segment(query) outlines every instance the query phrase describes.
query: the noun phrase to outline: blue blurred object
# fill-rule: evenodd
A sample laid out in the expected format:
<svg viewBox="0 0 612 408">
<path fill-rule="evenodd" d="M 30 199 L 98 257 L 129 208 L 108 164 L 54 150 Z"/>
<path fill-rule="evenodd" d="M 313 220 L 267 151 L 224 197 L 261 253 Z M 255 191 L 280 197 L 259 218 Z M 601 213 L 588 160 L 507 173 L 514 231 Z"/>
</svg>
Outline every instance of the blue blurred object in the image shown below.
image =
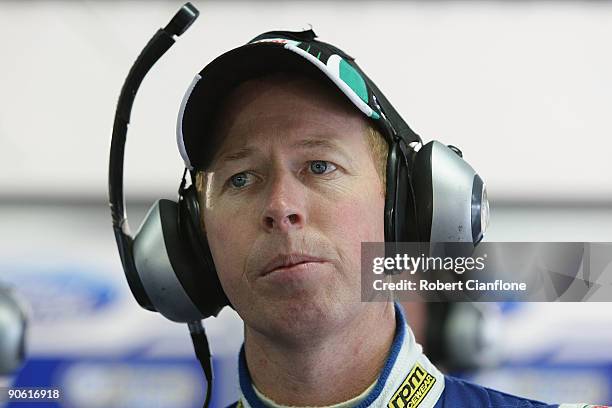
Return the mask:
<svg viewBox="0 0 612 408">
<path fill-rule="evenodd" d="M 487 387 L 530 398 L 546 401 L 573 403 L 583 402 L 612 405 L 612 331 L 611 318 L 606 311 L 605 303 L 514 303 L 501 304 L 500 338 L 501 358 L 499 366 L 482 368 L 474 372 L 453 373 L 457 375 Z"/>
<path fill-rule="evenodd" d="M 8 385 L 13 388 L 59 389 L 61 396 L 59 402 L 36 402 L 37 407 L 69 408 L 126 407 L 132 408 L 147 407 L 189 408 L 202 406 L 207 385 L 199 363 L 195 358 L 188 331 L 181 325 L 175 324 L 135 307 L 120 275 L 93 265 L 74 263 L 37 264 L 24 261 L 23 264 L 0 265 L 3 278 L 19 289 L 32 308 L 30 350 L 25 363 Z M 232 388 L 233 380 L 232 372 L 237 371 L 237 356 L 225 352 L 213 356 L 213 367 L 218 380 L 214 385 L 212 407 L 225 406 L 236 398 L 237 392 Z M 21 408 L 25 406 L 23 402 L 10 402 L 7 407 Z"/>
<path fill-rule="evenodd" d="M 12 387 L 37 387 L 45 389 L 59 389 L 61 394 L 60 402 L 36 403 L 38 407 L 58 408 L 62 407 L 87 408 L 109 407 L 122 408 L 149 408 L 153 407 L 184 408 L 201 407 L 205 382 L 198 361 L 188 358 L 161 359 L 85 357 L 77 357 L 39 358 L 30 359 L 15 379 Z M 7 404 L 7 407 L 18 408 L 24 407 L 21 401 Z"/>
</svg>

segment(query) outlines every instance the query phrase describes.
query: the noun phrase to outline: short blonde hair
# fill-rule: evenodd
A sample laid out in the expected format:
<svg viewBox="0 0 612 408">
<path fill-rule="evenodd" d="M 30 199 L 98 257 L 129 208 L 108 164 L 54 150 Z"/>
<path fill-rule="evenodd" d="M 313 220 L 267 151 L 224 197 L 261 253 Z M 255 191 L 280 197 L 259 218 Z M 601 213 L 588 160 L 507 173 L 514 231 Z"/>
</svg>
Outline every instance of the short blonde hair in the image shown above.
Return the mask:
<svg viewBox="0 0 612 408">
<path fill-rule="evenodd" d="M 382 184 L 382 194 L 385 195 L 386 189 L 386 171 L 389 146 L 383 135 L 374 127 L 368 123 L 367 132 L 367 142 L 370 149 L 372 159 Z"/>
</svg>

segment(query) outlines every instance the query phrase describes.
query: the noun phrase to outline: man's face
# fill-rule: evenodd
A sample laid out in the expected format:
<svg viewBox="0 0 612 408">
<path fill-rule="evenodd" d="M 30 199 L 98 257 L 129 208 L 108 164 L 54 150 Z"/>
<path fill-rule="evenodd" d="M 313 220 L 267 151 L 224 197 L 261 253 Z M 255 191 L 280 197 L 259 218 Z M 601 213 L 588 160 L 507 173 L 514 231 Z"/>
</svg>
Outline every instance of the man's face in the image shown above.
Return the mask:
<svg viewBox="0 0 612 408">
<path fill-rule="evenodd" d="M 358 315 L 360 310 L 360 245 L 367 241 L 384 241 L 384 206 L 383 187 L 370 153 L 366 137 L 367 123 L 362 114 L 343 100 L 341 95 L 310 79 L 277 75 L 244 83 L 230 95 L 219 118 L 215 133 L 224 140 L 206 176 L 206 184 L 200 198 L 206 233 L 221 283 L 232 304 L 249 327 L 265 335 L 291 337 L 338 329 Z"/>
</svg>

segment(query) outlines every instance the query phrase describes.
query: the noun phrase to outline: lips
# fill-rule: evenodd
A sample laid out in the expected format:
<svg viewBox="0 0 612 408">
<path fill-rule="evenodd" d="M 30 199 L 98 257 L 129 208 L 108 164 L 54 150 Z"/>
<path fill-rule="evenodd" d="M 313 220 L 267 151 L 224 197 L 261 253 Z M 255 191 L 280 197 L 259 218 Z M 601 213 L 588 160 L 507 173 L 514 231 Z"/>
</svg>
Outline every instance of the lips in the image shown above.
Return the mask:
<svg viewBox="0 0 612 408">
<path fill-rule="evenodd" d="M 283 268 L 288 268 L 300 264 L 312 262 L 317 263 L 322 263 L 327 261 L 321 258 L 305 254 L 295 254 L 291 254 L 279 255 L 273 258 L 262 270 L 261 277 L 265 276 L 278 269 Z"/>
</svg>

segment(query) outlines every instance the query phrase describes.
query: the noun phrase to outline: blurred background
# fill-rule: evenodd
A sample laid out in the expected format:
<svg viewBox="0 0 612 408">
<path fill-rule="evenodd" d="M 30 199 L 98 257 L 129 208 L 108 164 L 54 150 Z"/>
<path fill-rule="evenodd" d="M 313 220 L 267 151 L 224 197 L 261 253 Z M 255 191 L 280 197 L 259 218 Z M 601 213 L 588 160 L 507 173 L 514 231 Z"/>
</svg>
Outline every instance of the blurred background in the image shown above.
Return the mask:
<svg viewBox="0 0 612 408">
<path fill-rule="evenodd" d="M 312 27 L 322 40 L 336 44 L 353 56 L 422 138 L 457 145 L 488 185 L 492 212 L 488 241 L 612 241 L 612 75 L 612 2 L 586 1 L 343 1 L 193 1 L 202 13 L 194 25 L 149 73 L 135 102 L 126 151 L 125 188 L 131 227 L 136 229 L 149 206 L 158 198 L 175 198 L 183 167 L 175 143 L 175 122 L 182 96 L 195 74 L 213 58 L 265 31 L 276 29 L 298 30 Z M 64 400 L 48 407 L 199 407 L 204 399 L 204 381 L 186 327 L 139 308 L 125 282 L 113 236 L 107 201 L 108 151 L 115 104 L 126 73 L 146 42 L 183 4 L 175 1 L 0 1 L 0 285 L 9 287 L 28 317 L 24 362 L 0 379 L 0 386 L 60 388 Z M 552 402 L 612 403 L 612 311 L 607 303 L 534 303 L 496 306 L 486 330 L 496 349 L 495 364 L 466 371 L 449 363 L 448 369 L 494 388 Z M 213 350 L 216 379 L 213 407 L 227 406 L 237 395 L 237 351 L 242 341 L 242 325 L 234 311 L 224 310 L 219 318 L 205 321 Z M 417 308 L 407 318 L 425 333 L 429 322 Z M 434 339 L 443 329 L 430 324 Z"/>
</svg>

